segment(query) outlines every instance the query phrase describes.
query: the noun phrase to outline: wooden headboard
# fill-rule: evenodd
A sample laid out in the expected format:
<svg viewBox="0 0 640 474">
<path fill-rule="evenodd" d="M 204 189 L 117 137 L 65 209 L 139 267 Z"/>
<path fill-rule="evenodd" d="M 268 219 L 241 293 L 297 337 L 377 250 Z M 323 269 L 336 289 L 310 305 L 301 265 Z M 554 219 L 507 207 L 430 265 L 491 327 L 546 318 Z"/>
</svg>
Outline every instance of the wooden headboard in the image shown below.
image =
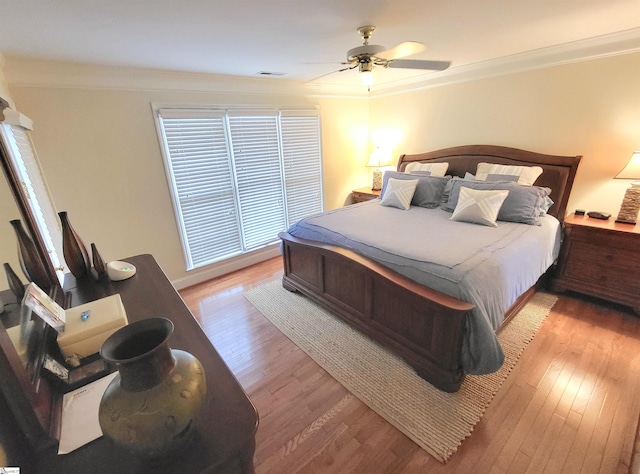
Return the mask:
<svg viewBox="0 0 640 474">
<path fill-rule="evenodd" d="M 550 198 L 555 202 L 548 213 L 561 220 L 564 218 L 570 193 L 580 160 L 582 156 L 569 156 L 549 155 L 507 147 L 492 145 L 468 145 L 449 148 L 418 154 L 404 154 L 400 156 L 397 167 L 397 171 L 403 171 L 408 163 L 415 162 L 431 163 L 436 162 L 449 162 L 448 175 L 463 177 L 468 172 L 475 175 L 477 164 L 483 162 L 510 165 L 531 166 L 536 165 L 543 168 L 543 172 L 534 184 L 538 186 L 551 188 Z"/>
</svg>

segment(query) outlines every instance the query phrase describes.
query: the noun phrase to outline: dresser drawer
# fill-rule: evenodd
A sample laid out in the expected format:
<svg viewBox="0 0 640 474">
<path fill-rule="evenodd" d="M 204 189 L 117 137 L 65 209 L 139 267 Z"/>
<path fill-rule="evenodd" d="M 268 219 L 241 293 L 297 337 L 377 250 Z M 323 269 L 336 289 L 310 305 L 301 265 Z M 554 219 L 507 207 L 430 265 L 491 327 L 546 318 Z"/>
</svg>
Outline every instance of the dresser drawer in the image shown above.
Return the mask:
<svg viewBox="0 0 640 474">
<path fill-rule="evenodd" d="M 620 255 L 624 252 L 625 256 L 633 254 L 637 257 L 640 253 L 638 234 L 616 232 L 600 229 L 592 229 L 584 227 L 571 227 L 570 237 L 573 244 L 581 242 L 595 246 L 602 251 L 606 248 L 612 253 L 616 253 Z"/>
<path fill-rule="evenodd" d="M 604 287 L 615 288 L 625 292 L 640 292 L 640 252 L 620 252 L 617 248 L 595 243 L 585 242 L 575 239 L 571 244 L 565 272 L 567 277 L 595 284 Z"/>
</svg>

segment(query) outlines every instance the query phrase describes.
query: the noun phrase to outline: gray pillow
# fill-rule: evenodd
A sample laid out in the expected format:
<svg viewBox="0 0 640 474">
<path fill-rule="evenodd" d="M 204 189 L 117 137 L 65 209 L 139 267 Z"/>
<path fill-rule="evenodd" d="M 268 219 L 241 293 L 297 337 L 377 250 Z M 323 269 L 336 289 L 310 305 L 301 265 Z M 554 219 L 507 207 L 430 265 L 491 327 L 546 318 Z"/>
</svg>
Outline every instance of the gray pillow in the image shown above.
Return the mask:
<svg viewBox="0 0 640 474">
<path fill-rule="evenodd" d="M 452 186 L 448 202 L 440 207 L 452 213 L 457 204 L 461 187 L 463 186 L 478 190 L 508 190 L 509 194 L 503 204 L 498 215 L 498 220 L 533 225 L 541 225 L 540 218 L 545 212 L 545 208 L 550 200 L 549 197 L 550 189 L 536 186 L 532 186 L 518 185 L 517 183 L 501 181 L 478 181 L 456 180 Z"/>
<path fill-rule="evenodd" d="M 427 208 L 436 208 L 440 204 L 442 195 L 446 185 L 450 178 L 449 176 L 442 177 L 434 176 L 426 176 L 410 173 L 403 173 L 391 171 L 385 171 L 383 179 L 383 184 L 381 194 L 383 196 L 387 185 L 390 178 L 405 180 L 419 180 L 415 192 L 412 199 L 411 204 L 417 206 Z"/>
</svg>

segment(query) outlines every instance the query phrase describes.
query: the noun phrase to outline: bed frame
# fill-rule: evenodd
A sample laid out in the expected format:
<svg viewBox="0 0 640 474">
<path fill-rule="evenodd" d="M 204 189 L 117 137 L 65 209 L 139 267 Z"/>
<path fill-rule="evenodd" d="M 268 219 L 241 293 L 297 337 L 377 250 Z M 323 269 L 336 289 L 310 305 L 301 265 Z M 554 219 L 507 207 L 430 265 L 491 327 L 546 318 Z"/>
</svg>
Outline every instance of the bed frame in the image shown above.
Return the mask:
<svg viewBox="0 0 640 474">
<path fill-rule="evenodd" d="M 421 377 L 443 391 L 454 392 L 458 390 L 465 376 L 461 363 L 461 350 L 467 313 L 473 309 L 473 305 L 428 288 L 348 249 L 298 238 L 284 232 L 278 236 L 282 239 L 284 266 L 283 287 L 291 291 L 299 291 L 331 311 L 351 325 L 405 359 Z M 539 165 L 545 170 L 534 184 L 551 188 L 554 204 L 548 212 L 560 220 L 564 217 L 570 192 L 581 156 L 557 156 L 492 145 L 471 145 L 449 148 L 421 154 L 401 155 L 397 167 L 400 172 L 411 162 L 449 162 L 448 174 L 463 177 L 466 171 L 474 174 L 478 162 L 518 165 Z M 522 295 L 505 315 L 505 322 L 522 308 L 535 292 L 535 285 Z"/>
</svg>

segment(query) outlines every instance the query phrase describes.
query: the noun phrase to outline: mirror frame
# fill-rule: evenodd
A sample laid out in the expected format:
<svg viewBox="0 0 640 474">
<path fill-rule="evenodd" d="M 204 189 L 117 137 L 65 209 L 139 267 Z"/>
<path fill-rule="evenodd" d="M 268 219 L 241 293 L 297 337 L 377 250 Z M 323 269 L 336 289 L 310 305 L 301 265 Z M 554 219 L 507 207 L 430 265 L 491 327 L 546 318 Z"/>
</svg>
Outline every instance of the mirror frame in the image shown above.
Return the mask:
<svg viewBox="0 0 640 474">
<path fill-rule="evenodd" d="M 22 361 L 18 355 L 3 325 L 0 323 L 0 373 L 2 373 L 2 389 L 0 394 L 14 414 L 14 418 L 33 447 L 37 449 L 44 449 L 53 445 L 55 439 L 54 434 L 57 429 L 53 408 L 55 397 L 45 380 L 32 381 L 27 374 Z M 65 298 L 63 289 L 58 279 L 45 244 L 16 170 L 4 141 L 0 140 L 0 162 L 8 185 L 24 222 L 24 226 L 30 235 L 51 284 L 49 293 L 61 306 Z M 4 111 L 10 106 L 6 100 L 0 97 L 0 123 L 5 121 Z M 46 325 L 44 339 L 46 339 L 48 330 Z"/>
<path fill-rule="evenodd" d="M 64 300 L 62 289 L 49 255 L 35 218 L 29 205 L 27 197 L 23 190 L 19 176 L 12 163 L 9 152 L 4 142 L 0 140 L 0 160 L 6 180 L 13 195 L 19 210 L 23 218 L 25 227 L 30 235 L 40 258 L 43 263 L 47 276 L 51 284 L 52 296 L 59 304 Z M 9 107 L 9 103 L 0 96 L 0 121 L 5 121 L 4 110 Z"/>
</svg>

